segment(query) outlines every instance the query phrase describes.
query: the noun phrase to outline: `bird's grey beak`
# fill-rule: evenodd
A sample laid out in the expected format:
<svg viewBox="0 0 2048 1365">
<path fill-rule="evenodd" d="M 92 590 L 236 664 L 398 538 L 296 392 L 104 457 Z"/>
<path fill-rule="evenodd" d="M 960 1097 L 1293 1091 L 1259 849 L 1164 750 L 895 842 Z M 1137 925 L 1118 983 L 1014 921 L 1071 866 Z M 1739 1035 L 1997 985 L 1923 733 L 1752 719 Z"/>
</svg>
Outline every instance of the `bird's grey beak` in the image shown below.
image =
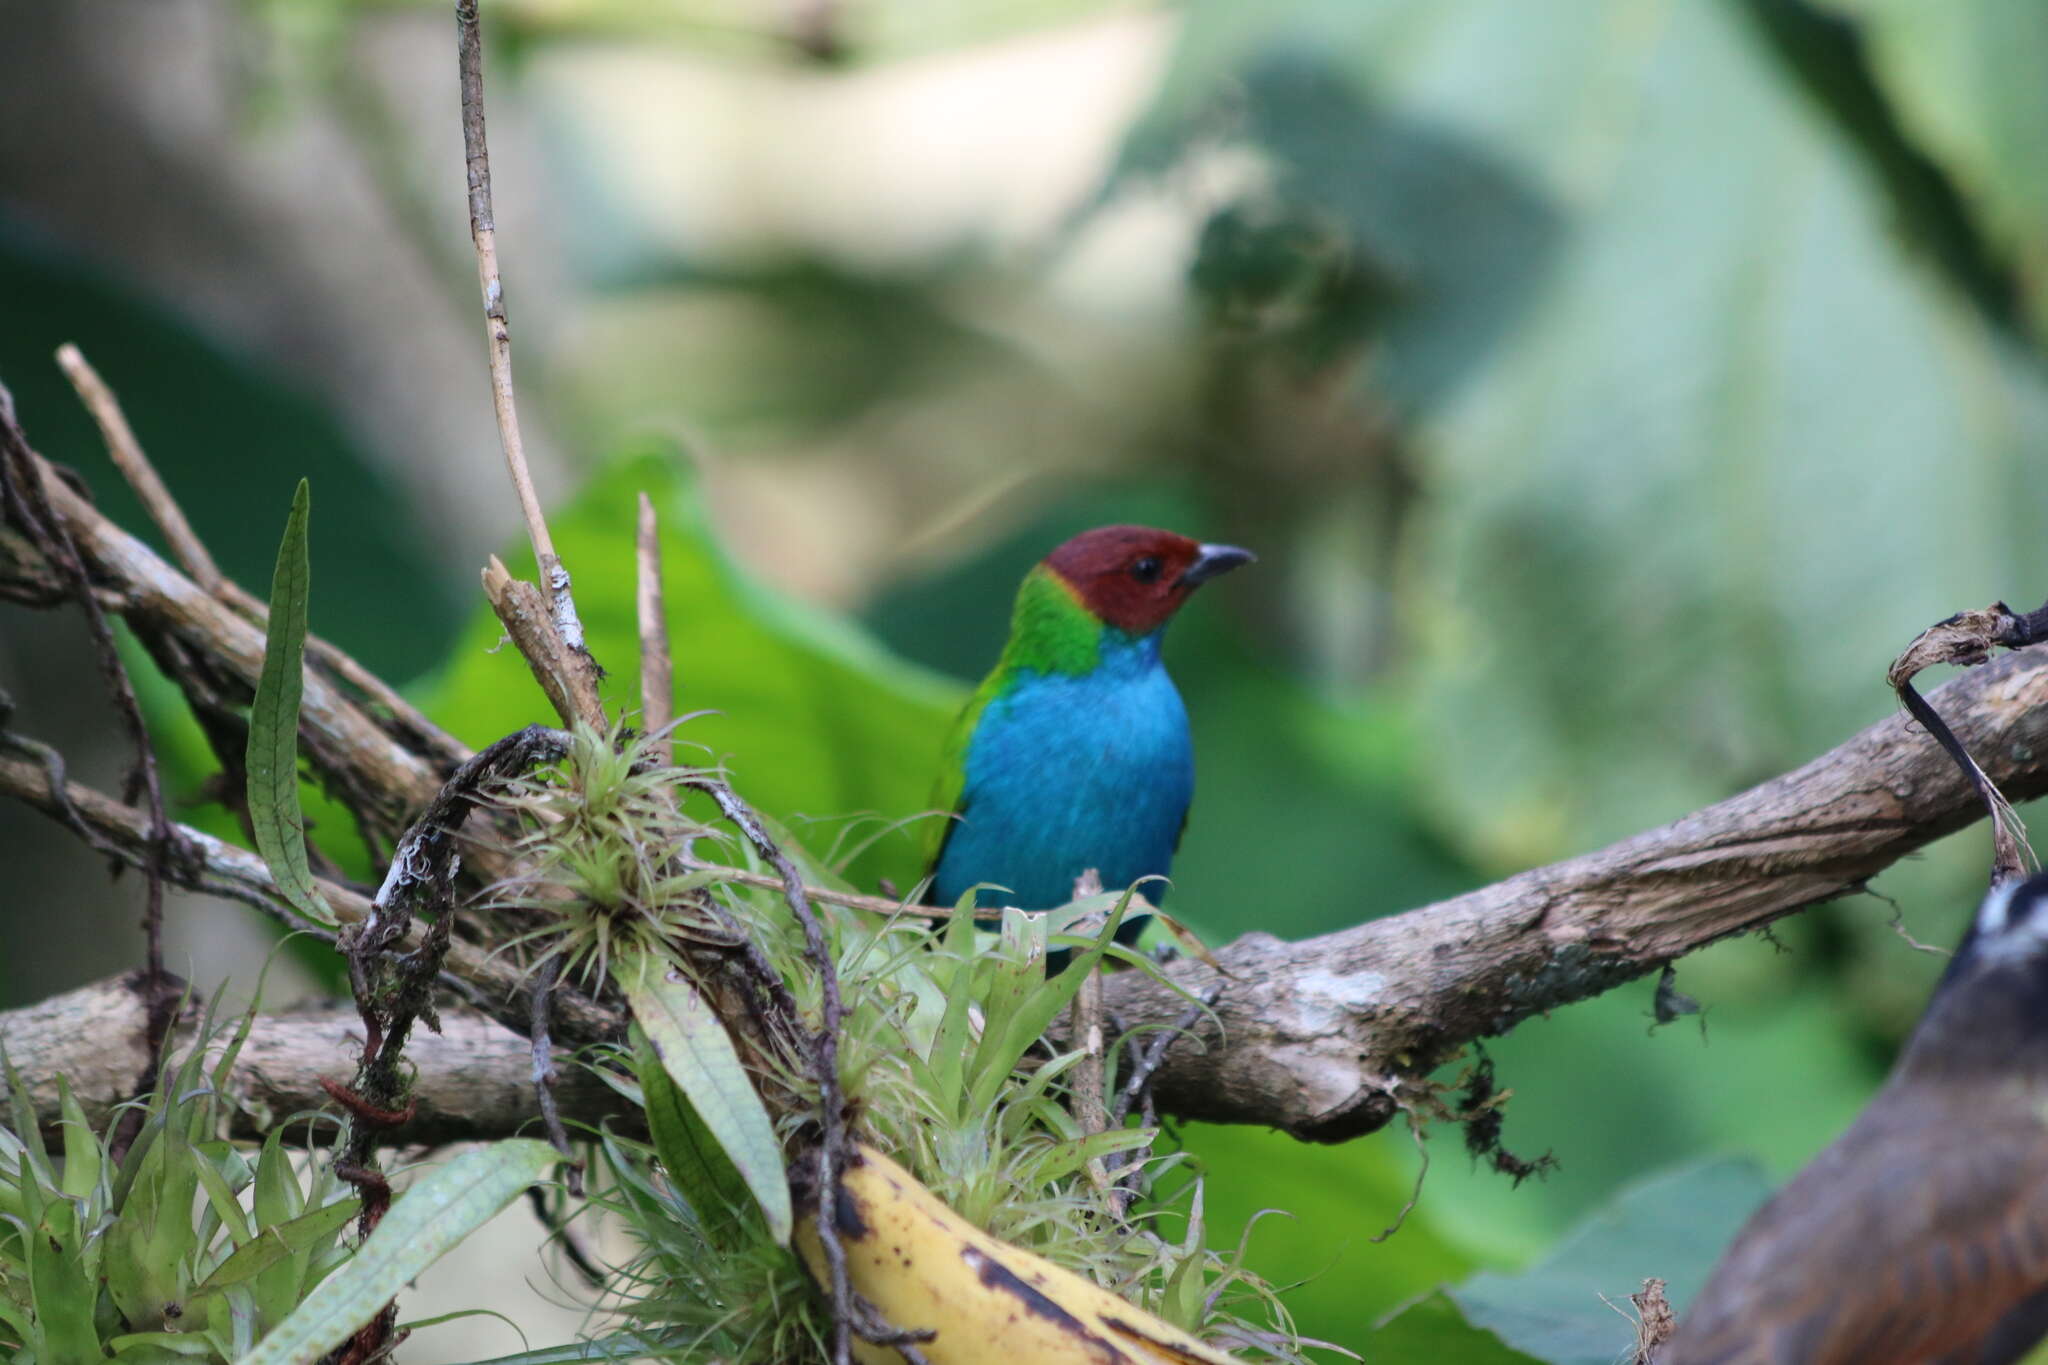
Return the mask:
<svg viewBox="0 0 2048 1365">
<path fill-rule="evenodd" d="M 1177 586 L 1192 587 L 1255 560 L 1256 556 L 1252 552 L 1236 546 L 1216 544 L 1203 544 L 1198 547 L 1197 556 L 1177 581 Z"/>
</svg>

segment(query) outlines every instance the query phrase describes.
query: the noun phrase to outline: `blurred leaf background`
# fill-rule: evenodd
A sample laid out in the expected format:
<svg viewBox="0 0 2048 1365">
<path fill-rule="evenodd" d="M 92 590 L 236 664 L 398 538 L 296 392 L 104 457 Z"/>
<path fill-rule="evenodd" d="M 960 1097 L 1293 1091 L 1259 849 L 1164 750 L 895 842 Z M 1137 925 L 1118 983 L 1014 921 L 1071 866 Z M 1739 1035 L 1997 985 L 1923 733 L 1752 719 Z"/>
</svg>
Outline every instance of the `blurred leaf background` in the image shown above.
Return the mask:
<svg viewBox="0 0 2048 1365">
<path fill-rule="evenodd" d="M 2048 586 L 2048 396 L 2041 339 L 2048 324 L 2048 10 L 2031 0 L 1279 0 L 1275 3 L 485 0 L 494 163 L 522 402 L 600 653 L 629 697 L 630 502 L 645 487 L 663 508 L 682 708 L 718 711 L 691 728 L 762 805 L 844 850 L 922 807 L 949 709 L 998 648 L 1013 582 L 1050 545 L 1089 524 L 1138 519 L 1255 547 L 1261 564 L 1202 595 L 1167 647 L 1196 725 L 1201 790 L 1176 875 L 1176 907 L 1215 941 L 1252 929 L 1305 936 L 1416 905 L 1669 819 L 1808 758 L 1889 711 L 1881 668 L 1922 625 L 1995 596 L 2028 605 Z M 74 339 L 122 393 L 140 435 L 228 571 L 259 587 L 296 479 L 313 480 L 313 626 L 418 692 L 465 739 L 480 743 L 544 712 L 474 592 L 482 555 L 513 548 L 517 518 L 496 463 L 464 217 L 450 24 L 442 5 L 304 0 L 0 1 L 0 370 L 34 439 L 140 524 L 49 355 Z M 1952 942 L 1982 882 L 1982 832 L 1968 830 L 1850 899 L 1681 964 L 1705 1015 L 1652 1031 L 1647 980 L 1490 1044 L 1511 1099 L 1506 1140 L 1561 1169 L 1514 1190 L 1437 1133 L 1419 1208 L 1382 1244 L 1418 1164 L 1405 1131 L 1325 1150 L 1254 1130 L 1185 1130 L 1214 1173 L 1206 1213 L 1219 1246 L 1249 1232 L 1250 1264 L 1284 1283 L 1305 1332 L 1363 1348 L 1390 1309 L 1442 1283 L 1530 1264 L 1634 1180 L 1715 1154 L 1746 1154 L 1780 1179 L 1834 1134 L 1872 1090 L 1941 965 L 1892 931 Z M 24 812 L 0 808 L 0 1005 L 130 966 L 136 893 Z M 0 676 L 23 730 L 61 743 L 83 776 L 107 784 L 120 763 L 75 622 L 12 611 L 0 629 Z M 245 978 L 266 937 L 242 912 L 180 903 L 176 947 L 197 979 Z M 1403 1315 L 1385 1348 L 1461 1333 L 1472 1360 L 1533 1358 L 1528 1341 L 1472 1345 L 1494 1282 Z M 907 836 L 883 834 L 854 870 L 911 879 Z M 1706 1207 L 1731 1167 L 1693 1165 Z"/>
</svg>

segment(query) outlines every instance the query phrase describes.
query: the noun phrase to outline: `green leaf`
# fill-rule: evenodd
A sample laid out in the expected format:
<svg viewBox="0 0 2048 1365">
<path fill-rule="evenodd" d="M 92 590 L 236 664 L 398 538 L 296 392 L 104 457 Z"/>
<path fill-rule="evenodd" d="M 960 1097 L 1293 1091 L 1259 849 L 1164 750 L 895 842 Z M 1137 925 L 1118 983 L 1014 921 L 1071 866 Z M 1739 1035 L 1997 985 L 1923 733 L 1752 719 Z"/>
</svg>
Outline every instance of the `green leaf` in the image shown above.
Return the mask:
<svg viewBox="0 0 2048 1365">
<path fill-rule="evenodd" d="M 99 1285 L 86 1269 L 74 1205 L 59 1197 L 43 1205 L 41 1220 L 31 1229 L 27 1239 L 29 1286 L 40 1331 L 42 1348 L 37 1359 L 45 1365 L 87 1365 L 102 1358 L 94 1318 Z"/>
<path fill-rule="evenodd" d="M 345 1199 L 282 1223 L 265 1226 L 240 1246 L 192 1291 L 194 1299 L 248 1280 L 283 1261 L 310 1250 L 342 1229 L 360 1210 L 360 1200 Z"/>
<path fill-rule="evenodd" d="M 1506 1344 L 1494 1332 L 1470 1322 L 1450 1296 L 1436 1291 L 1412 1304 L 1371 1334 L 1366 1344 L 1371 1360 L 1441 1362 L 1445 1365 L 1553 1365 L 1539 1357 L 1528 1355 Z"/>
<path fill-rule="evenodd" d="M 641 1359 L 673 1348 L 673 1344 L 631 1333 L 624 1333 L 593 1340 L 536 1349 L 474 1362 L 474 1365 L 581 1365 L 585 1362 L 626 1361 Z"/>
<path fill-rule="evenodd" d="M 487 1222 L 561 1159 L 548 1143 L 527 1139 L 509 1139 L 463 1154 L 417 1183 L 396 1203 L 347 1264 L 316 1286 L 289 1318 L 265 1337 L 239 1365 L 310 1365 L 377 1314 L 409 1281 Z"/>
<path fill-rule="evenodd" d="M 793 1227 L 793 1212 L 781 1149 L 773 1125 L 723 1025 L 693 984 L 649 953 L 619 961 L 615 974 L 632 1012 L 669 1075 L 758 1202 L 775 1242 L 786 1245 Z"/>
<path fill-rule="evenodd" d="M 72 1092 L 66 1077 L 60 1074 L 56 1079 L 59 1088 L 64 1156 L 62 1191 L 73 1199 L 86 1200 L 91 1198 L 99 1187 L 105 1168 L 105 1151 Z"/>
<path fill-rule="evenodd" d="M 295 909 L 317 924 L 332 927 L 334 920 L 312 877 L 305 848 L 303 812 L 300 805 L 297 743 L 309 590 L 308 543 L 309 487 L 303 478 L 299 483 L 278 552 L 271 593 L 264 660 L 251 709 L 246 759 L 248 808 L 255 841 L 279 891 Z"/>
<path fill-rule="evenodd" d="M 706 1238 L 716 1247 L 730 1246 L 734 1215 L 755 1201 L 745 1182 L 713 1134 L 679 1090 L 642 1029 L 634 1027 L 635 1071 L 641 1086 L 644 1110 L 655 1150 L 667 1175 L 704 1227 Z"/>
<path fill-rule="evenodd" d="M 189 1283 L 184 1269 L 194 1259 L 198 1240 L 193 1220 L 193 1207 L 200 1183 L 199 1167 L 206 1161 L 178 1126 L 175 1109 L 148 1149 L 121 1204 L 119 1216 L 109 1234 L 104 1271 L 110 1293 L 123 1316 L 133 1325 L 159 1324 L 166 1304 L 181 1301 Z"/>
<path fill-rule="evenodd" d="M 1633 1344 L 1633 1327 L 1611 1304 L 1621 1305 L 1651 1277 L 1665 1279 L 1667 1299 L 1679 1310 L 1705 1282 L 1722 1249 L 1771 1190 L 1759 1167 L 1748 1161 L 1716 1160 L 1662 1175 L 1627 1188 L 1606 1207 L 1580 1224 L 1539 1265 L 1518 1274 L 1480 1273 L 1449 1292 L 1471 1322 L 1492 1330 L 1505 1342 L 1554 1365 L 1609 1365 Z"/>
<path fill-rule="evenodd" d="M 194 1149 L 193 1169 L 206 1195 L 208 1206 L 219 1223 L 227 1229 L 230 1241 L 238 1248 L 255 1235 L 247 1215 L 240 1205 L 235 1189 L 204 1150 Z"/>
<path fill-rule="evenodd" d="M 306 1199 L 282 1143 L 284 1124 L 270 1129 L 256 1163 L 252 1212 L 259 1227 L 266 1230 L 290 1223 L 306 1212 Z M 309 1283 L 308 1272 L 313 1262 L 313 1247 L 304 1246 L 258 1273 L 252 1292 L 258 1314 L 267 1326 L 282 1321 L 297 1304 Z"/>
<path fill-rule="evenodd" d="M 25 1082 L 4 1052 L 0 1050 L 0 1076 L 4 1076 L 13 1131 L 22 1150 L 20 1154 L 24 1162 L 22 1180 L 24 1189 L 33 1178 L 55 1185 L 58 1177 L 51 1163 Z"/>
</svg>

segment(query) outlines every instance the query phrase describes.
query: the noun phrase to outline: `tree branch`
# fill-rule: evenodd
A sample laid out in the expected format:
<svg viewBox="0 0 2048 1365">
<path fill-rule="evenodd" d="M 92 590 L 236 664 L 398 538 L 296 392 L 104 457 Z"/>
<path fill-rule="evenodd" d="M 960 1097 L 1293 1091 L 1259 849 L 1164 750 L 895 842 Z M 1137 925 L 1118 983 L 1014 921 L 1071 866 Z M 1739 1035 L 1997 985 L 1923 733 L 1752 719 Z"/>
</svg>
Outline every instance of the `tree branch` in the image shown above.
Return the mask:
<svg viewBox="0 0 2048 1365">
<path fill-rule="evenodd" d="M 21 1077 L 43 1127 L 53 1129 L 60 1115 L 56 1076 L 62 1073 L 95 1128 L 103 1127 L 114 1105 L 126 1100 L 146 1057 L 147 1005 L 134 974 L 95 983 L 0 1016 L 0 1047 Z M 405 1143 L 435 1144 L 508 1135 L 537 1127 L 532 1081 L 533 1058 L 527 1039 L 477 1012 L 443 1011 L 440 1032 L 412 1038 L 405 1057 L 417 1070 L 409 1095 L 417 1108 L 402 1133 Z M 363 1047 L 362 1025 L 352 1005 L 259 1016 L 244 1045 L 231 1084 L 237 1100 L 236 1134 L 260 1137 L 263 1126 L 302 1112 L 335 1108 L 319 1078 L 350 1075 Z M 639 1111 L 590 1070 L 558 1052 L 558 1099 L 564 1112 L 580 1122 L 637 1132 L 644 1119 Z M 178 1023 L 175 1046 L 189 1046 L 197 1011 L 188 1009 Z M 0 1077 L 0 1100 L 8 1094 Z"/>
<path fill-rule="evenodd" d="M 1605 991 L 1697 948 L 1859 889 L 1889 864 L 1981 815 L 1977 794 L 1938 746 L 1905 716 L 1895 714 L 1806 765 L 1734 797 L 1600 851 L 1530 871 L 1450 900 L 1299 943 L 1250 933 L 1217 953 L 1227 977 L 1189 960 L 1173 965 L 1169 976 L 1189 992 L 1219 987 L 1214 1015 L 1169 1052 L 1154 1082 L 1160 1109 L 1190 1118 L 1273 1125 L 1312 1141 L 1339 1141 L 1376 1129 L 1397 1113 L 1395 1093 L 1473 1039 L 1501 1033 L 1528 1017 Z M 2006 656 L 1941 688 L 1929 698 L 1998 787 L 2015 801 L 2048 792 L 2048 651 L 2036 648 Z M 1129 972 L 1109 982 L 1108 1007 L 1129 1023 L 1163 1021 L 1182 1008 L 1179 995 Z"/>
<path fill-rule="evenodd" d="M 1376 1129 L 1398 1112 L 1394 1096 L 1471 1039 L 1503 1032 L 1528 1016 L 1594 995 L 1716 940 L 1855 890 L 1897 859 L 1976 818 L 1981 809 L 1971 786 L 1923 731 L 1895 715 L 1789 775 L 1596 853 L 1531 871 L 1451 900 L 1295 944 L 1254 932 L 1217 953 L 1228 976 L 1186 960 L 1168 970 L 1182 987 L 1212 997 L 1213 1015 L 1167 1051 L 1151 1084 L 1160 1110 L 1187 1117 L 1277 1126 L 1308 1140 L 1338 1141 Z M 2048 650 L 2030 648 L 1953 681 L 1929 698 L 1997 784 L 2016 799 L 2048 792 Z M 124 1027 L 102 1029 L 76 1010 L 45 1017 L 66 998 L 0 1017 L 0 1041 L 25 1075 L 44 1080 L 99 1038 L 127 1037 Z M 462 1056 L 476 1086 L 520 1097 L 513 1107 L 473 1114 L 467 1135 L 510 1132 L 532 1119 L 530 1050 L 509 1034 L 488 1055 Z M 1130 971 L 1107 981 L 1106 1007 L 1127 1028 L 1188 1026 L 1184 997 Z M 210 890 L 274 902 L 260 859 L 197 834 Z M 148 829 L 143 814 L 74 784 L 69 793 L 88 827 L 139 855 Z M 558 1000 L 557 1031 L 583 1040 L 603 1036 L 619 1021 L 588 999 Z M 0 758 L 0 786 L 58 816 L 41 764 Z M 510 968 L 456 944 L 449 969 L 493 996 L 512 987 Z M 570 1084 L 581 1068 L 563 1067 L 562 1114 L 585 1123 L 612 1112 L 608 1099 Z M 315 1016 L 285 1014 L 260 1019 L 254 1037 L 279 1032 L 287 1056 Z M 358 893 L 322 886 L 343 919 L 360 919 L 368 904 Z M 286 1075 L 267 1062 L 271 1082 L 310 1096 L 311 1073 Z M 423 1086 L 440 1063 L 419 1052 Z M 38 1113 L 55 1101 L 37 1089 Z M 102 1094 L 73 1076 L 81 1093 Z"/>
</svg>

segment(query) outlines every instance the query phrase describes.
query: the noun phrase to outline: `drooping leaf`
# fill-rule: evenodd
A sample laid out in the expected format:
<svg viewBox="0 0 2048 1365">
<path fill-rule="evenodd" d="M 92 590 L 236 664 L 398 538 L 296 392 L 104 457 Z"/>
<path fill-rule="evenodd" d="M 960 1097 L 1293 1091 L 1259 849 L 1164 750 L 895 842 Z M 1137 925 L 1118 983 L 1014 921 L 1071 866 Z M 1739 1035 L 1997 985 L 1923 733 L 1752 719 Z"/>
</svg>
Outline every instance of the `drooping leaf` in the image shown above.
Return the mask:
<svg viewBox="0 0 2048 1365">
<path fill-rule="evenodd" d="M 278 553 L 271 592 L 264 661 L 251 707 L 246 764 L 249 815 L 256 842 L 277 887 L 294 908 L 317 924 L 332 926 L 332 913 L 316 887 L 308 862 L 299 789 L 297 741 L 309 591 L 308 542 L 309 487 L 300 480 Z"/>
<path fill-rule="evenodd" d="M 633 1015 L 677 1089 L 752 1192 L 777 1243 L 787 1244 L 793 1225 L 793 1213 L 782 1153 L 773 1125 L 723 1025 L 692 982 L 650 954 L 638 954 L 620 961 L 616 975 Z"/>
<path fill-rule="evenodd" d="M 397 1200 L 379 1225 L 348 1262 L 313 1289 L 294 1312 L 241 1361 L 241 1365 L 310 1365 L 380 1311 L 409 1281 L 487 1222 L 561 1159 L 548 1143 L 527 1139 L 510 1139 L 464 1153 L 424 1178 Z"/>
</svg>

